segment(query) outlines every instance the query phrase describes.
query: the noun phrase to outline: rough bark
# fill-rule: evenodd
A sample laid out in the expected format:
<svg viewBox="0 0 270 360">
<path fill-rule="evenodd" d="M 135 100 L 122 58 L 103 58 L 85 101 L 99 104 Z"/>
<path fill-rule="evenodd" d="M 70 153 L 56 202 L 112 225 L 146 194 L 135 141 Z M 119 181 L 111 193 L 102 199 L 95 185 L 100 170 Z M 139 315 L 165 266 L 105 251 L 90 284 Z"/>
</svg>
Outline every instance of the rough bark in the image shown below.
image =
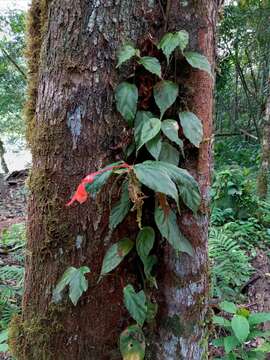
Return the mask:
<svg viewBox="0 0 270 360">
<path fill-rule="evenodd" d="M 147 0 L 90 1 L 82 0 L 33 1 L 32 9 L 36 16 L 36 23 L 40 28 L 35 34 L 41 44 L 40 52 L 32 67 L 33 71 L 38 70 L 38 74 L 31 74 L 39 85 L 36 93 L 33 88 L 30 93 L 35 112 L 28 111 L 31 146 L 33 155 L 33 169 L 30 178 L 29 215 L 25 289 L 22 318 L 14 319 L 11 329 L 11 347 L 18 360 L 45 359 L 64 360 L 99 360 L 120 359 L 117 344 L 119 334 L 130 321 L 122 303 L 123 282 L 134 281 L 133 264 L 127 263 L 97 285 L 97 280 L 104 254 L 109 244 L 128 234 L 132 239 L 137 231 L 136 221 L 132 216 L 110 237 L 108 233 L 108 189 L 102 192 L 96 200 L 77 207 L 65 208 L 65 204 L 83 176 L 121 157 L 119 149 L 130 135 L 125 129 L 125 125 L 115 110 L 113 99 L 113 91 L 120 78 L 115 69 L 116 50 L 124 40 L 131 40 L 142 45 L 148 38 L 157 39 L 162 36 L 165 26 L 169 30 L 187 29 L 191 38 L 191 49 L 201 51 L 214 66 L 215 27 L 217 1 L 191 2 L 172 0 L 161 10 L 161 1 Z M 184 166 L 188 168 L 198 180 L 202 191 L 203 201 L 200 214 L 195 217 L 185 210 L 178 224 L 196 249 L 194 260 L 185 255 L 177 256 L 169 246 L 165 246 L 160 253 L 158 277 L 159 288 L 156 297 L 160 309 L 156 326 L 148 330 L 147 359 L 168 360 L 180 359 L 195 360 L 207 358 L 207 326 L 205 322 L 207 310 L 208 276 L 207 244 L 209 191 L 210 183 L 213 85 L 211 78 L 203 72 L 192 70 L 185 63 L 177 75 L 189 91 L 186 105 L 202 119 L 204 127 L 204 139 L 199 151 L 189 148 Z M 60 305 L 51 304 L 52 290 L 67 266 L 90 266 L 89 289 L 75 308 L 67 301 Z M 127 68 L 120 76 L 125 79 L 131 69 Z"/>
</svg>

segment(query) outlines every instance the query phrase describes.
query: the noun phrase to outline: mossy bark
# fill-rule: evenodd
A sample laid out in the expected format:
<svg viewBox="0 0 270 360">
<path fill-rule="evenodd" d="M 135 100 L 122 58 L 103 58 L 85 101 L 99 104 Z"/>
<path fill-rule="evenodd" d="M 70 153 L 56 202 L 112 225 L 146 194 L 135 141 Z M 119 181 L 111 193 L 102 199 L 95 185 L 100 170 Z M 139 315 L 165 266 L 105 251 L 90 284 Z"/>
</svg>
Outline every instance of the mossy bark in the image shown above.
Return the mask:
<svg viewBox="0 0 270 360">
<path fill-rule="evenodd" d="M 28 240 L 27 248 L 25 288 L 22 318 L 12 325 L 11 337 L 12 349 L 18 360 L 37 360 L 42 347 L 43 359 L 66 360 L 105 360 L 120 359 L 117 343 L 120 333 L 130 321 L 122 303 L 122 285 L 133 279 L 134 264 L 124 263 L 118 270 L 97 285 L 97 280 L 104 254 L 110 242 L 114 242 L 124 236 L 130 236 L 133 240 L 138 230 L 135 217 L 131 216 L 114 232 L 112 237 L 108 237 L 108 189 L 104 190 L 97 198 L 82 205 L 66 208 L 66 203 L 82 177 L 103 166 L 122 157 L 122 146 L 131 135 L 115 109 L 113 98 L 114 89 L 121 79 L 127 77 L 132 71 L 128 66 L 119 74 L 115 69 L 116 50 L 122 42 L 129 40 L 142 44 L 149 39 L 156 41 L 164 34 L 164 27 L 169 30 L 187 29 L 191 38 L 191 49 L 203 52 L 214 66 L 214 41 L 217 4 L 213 1 L 192 2 L 172 0 L 166 4 L 156 0 L 113 1 L 59 0 L 44 1 L 33 0 L 30 12 L 29 54 L 30 58 L 29 99 L 26 111 L 28 126 L 28 134 L 33 156 L 33 168 L 29 179 Z M 199 215 L 195 217 L 185 210 L 178 224 L 197 250 L 193 260 L 184 255 L 176 255 L 169 246 L 163 246 L 159 256 L 159 270 L 157 275 L 159 287 L 156 297 L 160 309 L 156 326 L 150 330 L 146 358 L 168 360 L 180 359 L 195 360 L 202 359 L 207 350 L 206 341 L 207 327 L 205 323 L 207 309 L 208 275 L 207 242 L 209 189 L 210 184 L 213 81 L 207 74 L 193 70 L 184 63 L 177 70 L 176 78 L 190 94 L 184 101 L 186 106 L 201 117 L 204 127 L 204 141 L 199 151 L 190 146 L 187 150 L 185 162 L 181 166 L 188 168 L 199 181 L 203 197 L 203 204 Z M 75 307 L 66 299 L 60 309 L 52 310 L 52 290 L 67 267 L 87 265 L 92 269 L 88 277 L 90 288 Z M 34 346 L 33 338 L 40 345 Z M 55 325 L 50 329 L 50 321 Z"/>
</svg>

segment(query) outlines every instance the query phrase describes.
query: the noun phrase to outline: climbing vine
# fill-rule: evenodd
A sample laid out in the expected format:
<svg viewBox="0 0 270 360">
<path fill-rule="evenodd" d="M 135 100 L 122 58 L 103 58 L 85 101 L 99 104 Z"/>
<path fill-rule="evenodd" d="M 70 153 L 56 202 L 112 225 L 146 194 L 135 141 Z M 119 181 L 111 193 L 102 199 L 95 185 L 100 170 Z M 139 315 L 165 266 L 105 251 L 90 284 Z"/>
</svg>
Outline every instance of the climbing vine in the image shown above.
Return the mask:
<svg viewBox="0 0 270 360">
<path fill-rule="evenodd" d="M 191 244 L 181 232 L 177 223 L 177 214 L 183 205 L 187 207 L 195 214 L 199 209 L 201 198 L 198 184 L 186 169 L 179 167 L 180 160 L 185 158 L 185 144 L 189 143 L 198 148 L 203 138 L 203 128 L 200 119 L 188 109 L 186 104 L 181 99 L 178 83 L 173 79 L 165 79 L 174 58 L 185 58 L 187 63 L 193 67 L 207 72 L 211 76 L 211 67 L 206 57 L 196 52 L 186 51 L 189 40 L 189 34 L 184 30 L 171 33 L 167 33 L 155 47 L 155 56 L 141 56 L 141 51 L 130 44 L 125 44 L 118 52 L 117 69 L 129 61 L 133 61 L 135 69 L 151 77 L 150 87 L 138 82 L 138 78 L 132 76 L 118 85 L 115 91 L 116 108 L 133 131 L 133 140 L 125 150 L 125 160 L 110 165 L 85 177 L 78 186 L 77 190 L 67 206 L 71 205 L 76 201 L 82 203 L 86 201 L 89 194 L 96 195 L 112 176 L 117 176 L 116 181 L 121 183 L 121 196 L 111 210 L 108 224 L 110 231 L 115 230 L 128 214 L 135 211 L 137 215 L 138 233 L 135 239 L 125 238 L 112 245 L 107 251 L 103 260 L 99 281 L 114 269 L 135 249 L 143 270 L 143 287 L 137 293 L 132 284 L 126 284 L 123 290 L 123 302 L 130 315 L 137 322 L 124 330 L 120 337 L 120 350 L 124 360 L 134 359 L 140 360 L 145 358 L 145 340 L 143 332 L 144 323 L 154 320 L 159 306 L 150 297 L 151 288 L 159 288 L 154 272 L 159 257 L 153 253 L 157 239 L 155 229 L 177 251 L 185 252 L 192 257 L 194 252 Z M 64 289 L 68 286 L 70 299 L 75 306 L 80 297 L 88 288 L 88 283 L 84 275 L 91 270 L 86 266 L 79 268 L 69 267 L 64 273 L 53 292 L 53 302 L 61 301 Z M 143 216 L 145 201 L 153 197 L 153 220 L 147 224 Z"/>
</svg>

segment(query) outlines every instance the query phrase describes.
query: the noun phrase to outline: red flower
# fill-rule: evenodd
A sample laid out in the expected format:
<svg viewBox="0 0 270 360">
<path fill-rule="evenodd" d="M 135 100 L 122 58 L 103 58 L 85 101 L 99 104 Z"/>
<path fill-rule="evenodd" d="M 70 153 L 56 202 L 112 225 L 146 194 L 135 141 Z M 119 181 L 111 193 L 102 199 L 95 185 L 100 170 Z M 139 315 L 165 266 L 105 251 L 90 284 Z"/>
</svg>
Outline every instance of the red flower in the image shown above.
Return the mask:
<svg viewBox="0 0 270 360">
<path fill-rule="evenodd" d="M 83 179 L 82 180 L 77 189 L 75 193 L 71 199 L 66 205 L 66 206 L 70 206 L 71 205 L 76 201 L 77 201 L 81 204 L 85 202 L 87 200 L 88 194 L 85 188 L 85 184 L 90 184 L 94 182 L 96 176 L 107 171 L 117 168 L 126 168 L 128 169 L 132 167 L 124 162 L 123 164 L 107 167 L 96 172 L 92 173 L 88 175 Z"/>
</svg>

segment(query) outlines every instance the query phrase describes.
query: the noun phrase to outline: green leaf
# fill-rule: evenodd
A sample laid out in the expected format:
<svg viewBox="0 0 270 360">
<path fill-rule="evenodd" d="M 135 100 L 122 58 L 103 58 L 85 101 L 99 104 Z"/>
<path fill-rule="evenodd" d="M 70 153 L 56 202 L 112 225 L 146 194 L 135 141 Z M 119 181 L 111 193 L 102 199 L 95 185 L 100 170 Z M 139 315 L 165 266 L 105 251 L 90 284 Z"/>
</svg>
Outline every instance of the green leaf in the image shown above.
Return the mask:
<svg viewBox="0 0 270 360">
<path fill-rule="evenodd" d="M 222 310 L 229 313 L 236 314 L 237 310 L 237 306 L 234 303 L 226 301 L 224 301 L 220 303 L 219 306 Z"/>
<path fill-rule="evenodd" d="M 200 144 L 203 138 L 203 127 L 201 121 L 194 113 L 190 112 L 180 112 L 179 115 L 180 120 L 183 131 L 185 136 L 194 146 L 199 147 Z"/>
<path fill-rule="evenodd" d="M 212 340 L 212 344 L 216 347 L 224 347 L 224 337 L 223 337 L 221 338 L 220 338 Z"/>
<path fill-rule="evenodd" d="M 182 30 L 175 33 L 169 33 L 165 34 L 158 45 L 158 48 L 162 50 L 167 59 L 167 63 L 169 63 L 169 60 L 170 56 L 174 50 L 178 47 L 183 51 L 186 47 L 188 43 L 189 39 L 189 35 L 188 34 L 185 30 Z"/>
<path fill-rule="evenodd" d="M 153 247 L 155 238 L 155 233 L 152 227 L 145 227 L 140 230 L 140 231 L 137 237 L 136 242 L 136 246 L 137 252 L 144 266 L 144 270 L 146 278 L 150 280 L 152 279 L 151 272 L 154 265 L 156 264 L 157 260 L 156 256 L 152 255 L 153 256 L 149 256 L 149 254 Z"/>
<path fill-rule="evenodd" d="M 178 41 L 179 46 L 182 51 L 184 51 L 184 50 L 188 44 L 189 40 L 189 35 L 187 31 L 183 30 L 179 31 L 174 34 L 175 37 Z"/>
<path fill-rule="evenodd" d="M 162 143 L 160 134 L 158 134 L 152 139 L 146 143 L 146 147 L 149 153 L 157 160 L 158 160 L 159 155 L 161 151 Z"/>
<path fill-rule="evenodd" d="M 158 161 L 146 161 L 148 162 L 141 163 L 134 166 L 134 171 L 136 176 L 141 183 L 156 192 L 159 192 L 167 195 L 174 199 L 178 205 L 178 192 L 176 187 L 174 183 L 170 178 L 166 172 L 158 167 Z"/>
<path fill-rule="evenodd" d="M 139 50 L 134 48 L 133 46 L 129 44 L 124 44 L 120 49 L 117 55 L 118 61 L 116 68 L 117 68 L 125 62 L 135 56 L 140 56 L 140 54 Z"/>
<path fill-rule="evenodd" d="M 192 256 L 194 255 L 194 250 L 189 242 L 180 231 L 175 213 L 171 209 L 167 216 L 161 208 L 156 206 L 155 211 L 155 221 L 158 228 L 162 236 L 165 237 L 175 250 L 179 251 L 184 252 Z"/>
<path fill-rule="evenodd" d="M 173 81 L 162 81 L 158 83 L 157 83 L 154 88 L 154 95 L 155 101 L 160 110 L 161 114 L 161 118 L 162 118 L 167 109 L 171 107 L 174 103 L 178 95 L 178 86 L 177 84 L 172 82 Z"/>
<path fill-rule="evenodd" d="M 142 290 L 137 293 L 135 291 L 132 285 L 128 284 L 124 289 L 124 301 L 125 305 L 131 316 L 138 324 L 142 326 L 146 318 L 147 311 L 146 298 L 144 291 Z"/>
<path fill-rule="evenodd" d="M 6 329 L 1 331 L 0 332 L 0 344 L 5 343 L 7 342 L 8 338 L 8 329 Z"/>
<path fill-rule="evenodd" d="M 153 229 L 154 228 L 147 226 L 149 227 L 143 227 L 138 234 L 136 241 L 136 246 L 137 252 L 143 263 L 148 256 L 153 247 L 155 239 L 155 233 Z"/>
<path fill-rule="evenodd" d="M 138 111 L 135 118 L 134 127 L 134 133 L 135 143 L 138 144 L 140 140 L 141 136 L 141 133 L 143 125 L 148 122 L 151 118 L 154 118 L 154 116 L 151 112 L 145 111 Z"/>
<path fill-rule="evenodd" d="M 145 57 L 141 57 L 138 61 L 139 64 L 143 65 L 145 69 L 161 78 L 161 66 L 158 59 L 154 57 L 146 56 Z"/>
<path fill-rule="evenodd" d="M 120 340 L 120 350 L 123 360 L 143 360 L 145 355 L 145 338 L 142 329 L 137 325 L 133 325 L 131 326 L 130 326 L 121 333 Z"/>
<path fill-rule="evenodd" d="M 61 301 L 62 297 L 62 293 L 66 286 L 69 286 L 69 296 L 73 304 L 76 306 L 78 301 L 81 296 L 83 292 L 87 291 L 88 287 L 88 282 L 85 278 L 85 274 L 90 272 L 90 269 L 85 266 L 80 268 L 70 267 L 66 270 L 53 292 L 53 302 L 57 302 Z"/>
<path fill-rule="evenodd" d="M 187 61 L 192 67 L 205 71 L 211 75 L 212 78 L 211 66 L 208 60 L 205 56 L 200 54 L 196 52 L 185 52 L 184 55 Z"/>
<path fill-rule="evenodd" d="M 227 354 L 234 350 L 236 348 L 240 345 L 238 339 L 234 336 L 228 336 L 224 338 L 224 345 L 225 351 Z"/>
<path fill-rule="evenodd" d="M 116 268 L 122 261 L 125 257 L 132 249 L 134 245 L 134 242 L 127 238 L 125 238 L 112 245 L 107 251 L 103 261 L 101 273 L 101 277 Z"/>
<path fill-rule="evenodd" d="M 224 318 L 225 317 L 217 316 L 213 316 L 212 320 L 214 324 L 218 325 L 222 327 L 230 327 L 231 325 L 230 321 Z"/>
<path fill-rule="evenodd" d="M 169 119 L 162 121 L 161 128 L 162 131 L 167 138 L 178 145 L 182 150 L 183 148 L 183 142 L 178 136 L 179 126 L 177 122 L 177 121 Z"/>
<path fill-rule="evenodd" d="M 128 183 L 126 180 L 122 185 L 122 191 L 120 200 L 115 204 L 111 211 L 109 221 L 109 226 L 111 230 L 114 230 L 124 219 L 128 213 L 130 209 L 131 205 L 131 201 L 129 200 L 129 196 Z"/>
<path fill-rule="evenodd" d="M 248 336 L 250 331 L 249 324 L 248 320 L 243 316 L 239 315 L 234 315 L 231 321 L 231 324 L 234 334 L 241 343 L 245 342 Z"/>
<path fill-rule="evenodd" d="M 138 96 L 138 90 L 136 86 L 127 82 L 121 82 L 117 87 L 115 92 L 115 96 L 117 109 L 121 114 L 126 121 L 128 122 L 129 126 L 133 126 L 133 121 L 135 117 L 137 108 Z"/>
<path fill-rule="evenodd" d="M 158 168 L 167 174 L 170 178 L 177 186 L 180 195 L 183 201 L 194 213 L 197 212 L 201 202 L 200 190 L 199 189 L 198 184 L 193 177 L 189 174 L 187 170 L 178 167 L 172 164 L 167 163 L 162 161 L 147 161 L 142 164 L 149 165 L 154 163 L 155 167 Z"/>
<path fill-rule="evenodd" d="M 159 156 L 159 160 L 165 162 L 178 166 L 180 157 L 180 154 L 178 150 L 173 146 L 166 141 L 165 140 L 162 144 L 162 146 L 161 151 Z"/>
<path fill-rule="evenodd" d="M 1 343 L 0 346 L 0 353 L 8 352 L 9 348 L 8 343 Z"/>
<path fill-rule="evenodd" d="M 109 170 L 101 174 L 96 175 L 94 181 L 91 183 L 87 183 L 85 186 L 86 191 L 92 195 L 90 196 L 92 196 L 96 195 L 107 182 L 109 179 L 113 171 L 111 170 Z"/>
<path fill-rule="evenodd" d="M 155 265 L 156 265 L 158 261 L 157 256 L 153 255 L 149 255 L 144 261 L 144 272 L 147 279 L 148 280 L 150 281 L 151 285 L 153 285 L 157 288 L 156 280 L 155 279 L 152 275 L 151 273 L 154 266 Z"/>
<path fill-rule="evenodd" d="M 137 144 L 137 151 L 145 144 L 152 139 L 160 132 L 161 126 L 161 121 L 157 118 L 152 118 L 150 119 L 144 123 L 141 129 L 139 141 Z"/>
<path fill-rule="evenodd" d="M 158 307 L 157 303 L 153 303 L 149 301 L 147 301 L 147 311 L 146 320 L 149 324 L 150 323 L 154 320 L 156 316 L 158 311 Z"/>
<path fill-rule="evenodd" d="M 255 325 L 269 321 L 270 321 L 270 313 L 264 312 L 260 312 L 262 313 L 253 313 L 249 316 L 248 321 L 251 326 Z"/>
</svg>

